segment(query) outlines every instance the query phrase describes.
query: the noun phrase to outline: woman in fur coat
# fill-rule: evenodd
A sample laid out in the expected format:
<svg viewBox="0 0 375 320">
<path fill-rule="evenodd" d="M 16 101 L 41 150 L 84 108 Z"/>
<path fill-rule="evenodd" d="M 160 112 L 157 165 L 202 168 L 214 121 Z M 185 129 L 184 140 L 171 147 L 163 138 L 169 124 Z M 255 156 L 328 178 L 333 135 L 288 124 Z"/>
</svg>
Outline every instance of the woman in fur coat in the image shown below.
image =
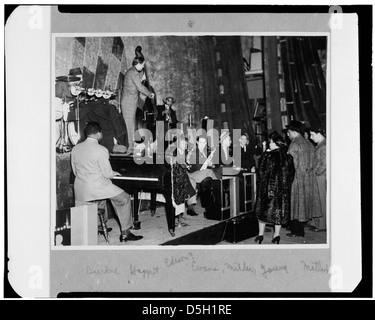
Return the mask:
<svg viewBox="0 0 375 320">
<path fill-rule="evenodd" d="M 259 233 L 255 240 L 261 244 L 263 240 L 263 235 L 266 224 L 273 224 L 275 227 L 272 242 L 279 244 L 280 240 L 280 232 L 281 226 L 288 223 L 290 212 L 291 186 L 293 181 L 295 172 L 294 168 L 293 159 L 287 152 L 287 146 L 282 136 L 276 130 L 269 135 L 269 143 L 270 149 L 263 153 L 258 172 L 257 187 L 257 194 L 255 212 L 257 216 L 259 224 Z"/>
</svg>

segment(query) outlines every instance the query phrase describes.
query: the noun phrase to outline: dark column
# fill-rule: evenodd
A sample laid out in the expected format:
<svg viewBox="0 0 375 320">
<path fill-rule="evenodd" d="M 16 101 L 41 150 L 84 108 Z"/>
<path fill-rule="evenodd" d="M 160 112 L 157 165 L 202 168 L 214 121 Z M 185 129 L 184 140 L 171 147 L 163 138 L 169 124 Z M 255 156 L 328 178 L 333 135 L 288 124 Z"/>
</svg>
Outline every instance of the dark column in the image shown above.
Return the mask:
<svg viewBox="0 0 375 320">
<path fill-rule="evenodd" d="M 280 104 L 279 79 L 278 70 L 277 37 L 270 36 L 265 36 L 263 45 L 264 51 L 264 68 L 265 90 L 265 96 L 267 116 L 267 129 L 268 133 L 277 130 L 280 134 L 282 131 L 281 113 Z"/>
</svg>

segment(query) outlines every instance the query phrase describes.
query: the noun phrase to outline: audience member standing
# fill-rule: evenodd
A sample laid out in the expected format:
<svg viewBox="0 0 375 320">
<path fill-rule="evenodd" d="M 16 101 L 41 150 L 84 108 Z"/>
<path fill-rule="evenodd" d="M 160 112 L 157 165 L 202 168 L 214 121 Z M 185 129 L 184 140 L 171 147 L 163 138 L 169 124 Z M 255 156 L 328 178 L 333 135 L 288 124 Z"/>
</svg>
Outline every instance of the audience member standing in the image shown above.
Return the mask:
<svg viewBox="0 0 375 320">
<path fill-rule="evenodd" d="M 322 218 L 314 218 L 312 222 L 312 230 L 315 231 L 326 230 L 326 193 L 327 189 L 326 170 L 326 142 L 324 129 L 320 128 L 311 128 L 311 138 L 316 144 L 313 161 L 313 173 L 316 178 L 318 189 L 319 198 L 322 210 Z"/>
<path fill-rule="evenodd" d="M 291 206 L 290 229 L 291 232 L 286 235 L 293 237 L 299 236 L 304 238 L 304 224 L 313 218 L 322 216 L 320 202 L 317 197 L 318 193 L 316 180 L 313 174 L 312 167 L 312 163 L 314 152 L 314 148 L 312 144 L 303 137 L 303 124 L 299 121 L 292 120 L 287 127 L 287 134 L 291 141 L 288 149 L 288 153 L 293 156 L 293 160 L 295 169 L 295 175 L 291 192 Z"/>
<path fill-rule="evenodd" d="M 276 130 L 269 135 L 270 143 L 270 150 L 266 151 L 262 158 L 258 172 L 257 187 L 257 194 L 255 211 L 259 222 L 259 233 L 255 240 L 261 244 L 263 240 L 263 234 L 265 229 L 266 223 L 275 225 L 272 243 L 280 243 L 280 232 L 281 226 L 288 223 L 290 212 L 291 186 L 294 178 L 294 166 L 292 156 L 287 153 L 287 146 L 281 135 Z"/>
<path fill-rule="evenodd" d="M 186 158 L 188 146 L 188 141 L 183 136 L 174 143 L 170 145 L 166 152 L 166 159 L 171 163 L 172 183 L 172 202 L 175 209 L 175 214 L 178 220 L 178 227 L 184 226 L 181 220 L 185 211 L 185 202 L 192 197 L 195 196 L 196 192 L 191 183 L 188 174 L 188 166 L 186 162 Z"/>
</svg>

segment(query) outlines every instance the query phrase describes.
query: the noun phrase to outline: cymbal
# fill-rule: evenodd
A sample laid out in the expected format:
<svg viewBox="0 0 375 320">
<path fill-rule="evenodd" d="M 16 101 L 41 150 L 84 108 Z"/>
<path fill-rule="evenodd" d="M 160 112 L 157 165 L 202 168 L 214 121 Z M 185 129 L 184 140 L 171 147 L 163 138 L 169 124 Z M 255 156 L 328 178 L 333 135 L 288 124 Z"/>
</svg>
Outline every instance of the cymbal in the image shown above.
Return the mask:
<svg viewBox="0 0 375 320">
<path fill-rule="evenodd" d="M 81 79 L 80 77 L 72 76 L 58 76 L 57 78 L 56 76 L 56 81 L 71 82 L 80 81 Z"/>
</svg>

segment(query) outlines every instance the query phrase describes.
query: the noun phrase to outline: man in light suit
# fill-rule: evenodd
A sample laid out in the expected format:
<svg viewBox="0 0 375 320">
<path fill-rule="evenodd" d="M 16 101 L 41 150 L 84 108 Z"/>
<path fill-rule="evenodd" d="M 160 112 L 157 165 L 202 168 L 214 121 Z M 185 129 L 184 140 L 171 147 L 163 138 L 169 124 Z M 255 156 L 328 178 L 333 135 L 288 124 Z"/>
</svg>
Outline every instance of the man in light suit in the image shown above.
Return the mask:
<svg viewBox="0 0 375 320">
<path fill-rule="evenodd" d="M 142 84 L 142 78 L 144 74 L 145 60 L 141 52 L 140 53 L 141 48 L 138 46 L 136 50 L 136 55 L 133 60 L 131 68 L 126 71 L 124 78 L 121 106 L 123 116 L 126 124 L 128 135 L 128 147 L 134 147 L 134 140 L 133 136 L 136 129 L 136 114 L 137 108 L 139 104 L 140 94 L 141 93 L 150 98 L 153 99 L 155 95 Z"/>
<path fill-rule="evenodd" d="M 131 199 L 129 195 L 124 191 L 112 183 L 111 179 L 115 176 L 120 176 L 118 172 L 113 171 L 109 161 L 109 153 L 107 149 L 99 144 L 103 136 L 100 124 L 96 122 L 89 122 L 84 130 L 88 138 L 83 142 L 78 144 L 72 149 L 71 158 L 72 169 L 75 176 L 74 187 L 75 201 L 85 201 L 83 202 L 106 199 L 110 199 L 120 222 L 120 242 L 127 241 L 134 241 L 142 239 L 144 237 L 135 235 L 130 232 L 132 225 Z"/>
</svg>

